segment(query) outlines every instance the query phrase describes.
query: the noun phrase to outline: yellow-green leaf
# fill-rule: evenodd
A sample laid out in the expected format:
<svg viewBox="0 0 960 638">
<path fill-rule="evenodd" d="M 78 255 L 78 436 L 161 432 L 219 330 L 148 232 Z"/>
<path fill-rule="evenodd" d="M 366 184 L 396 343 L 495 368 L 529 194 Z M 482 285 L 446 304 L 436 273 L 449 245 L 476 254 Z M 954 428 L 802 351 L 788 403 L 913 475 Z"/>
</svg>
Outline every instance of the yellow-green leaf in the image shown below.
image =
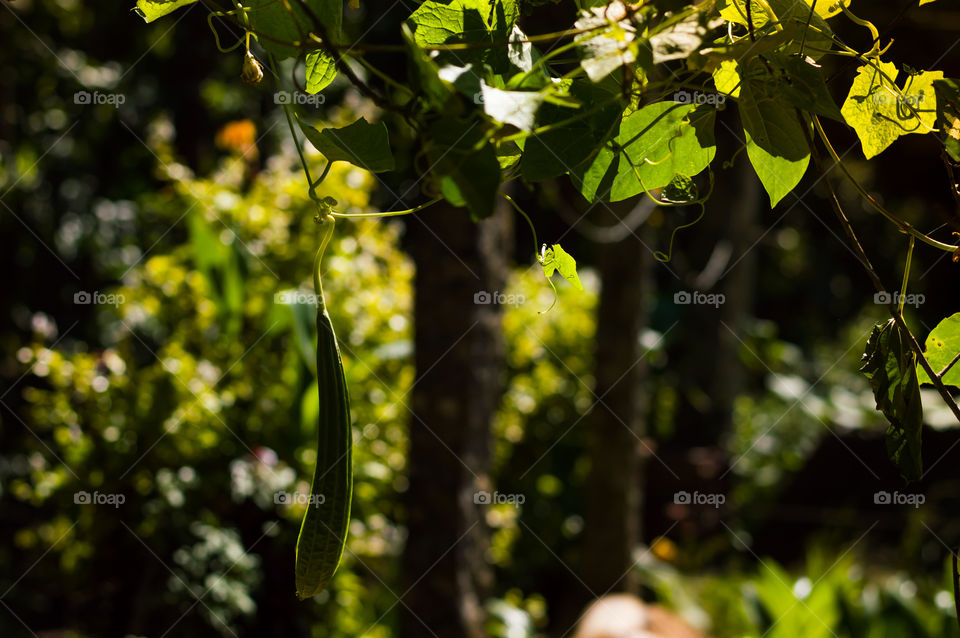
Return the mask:
<svg viewBox="0 0 960 638">
<path fill-rule="evenodd" d="M 717 68 L 712 73 L 716 88 L 719 93 L 736 98 L 740 97 L 740 91 L 741 79 L 737 62 L 734 60 L 723 60 Z"/>
<path fill-rule="evenodd" d="M 558 272 L 574 286 L 579 290 L 583 290 L 582 284 L 577 273 L 576 263 L 575 259 L 558 244 L 555 244 L 549 248 L 544 245 L 543 252 L 541 258 L 541 264 L 546 277 L 551 277 L 555 271 Z"/>
<path fill-rule="evenodd" d="M 941 379 L 944 384 L 960 387 L 960 364 L 954 361 L 960 353 L 960 312 L 942 320 L 929 334 L 925 343 L 925 357 L 933 370 L 938 374 L 950 366 Z M 930 377 L 918 363 L 917 372 L 920 384 L 932 384 Z"/>
<path fill-rule="evenodd" d="M 172 12 L 181 7 L 195 3 L 198 0 L 138 0 L 134 9 L 135 12 L 143 18 L 145 22 L 149 23 Z"/>
<path fill-rule="evenodd" d="M 883 151 L 900 136 L 913 133 L 928 133 L 934 129 L 936 121 L 936 97 L 932 82 L 943 78 L 943 73 L 939 71 L 918 73 L 909 76 L 901 89 L 897 87 L 898 70 L 895 64 L 880 62 L 877 66 L 867 65 L 860 67 L 841 112 L 846 122 L 854 128 L 862 144 L 865 157 L 869 159 Z"/>
</svg>

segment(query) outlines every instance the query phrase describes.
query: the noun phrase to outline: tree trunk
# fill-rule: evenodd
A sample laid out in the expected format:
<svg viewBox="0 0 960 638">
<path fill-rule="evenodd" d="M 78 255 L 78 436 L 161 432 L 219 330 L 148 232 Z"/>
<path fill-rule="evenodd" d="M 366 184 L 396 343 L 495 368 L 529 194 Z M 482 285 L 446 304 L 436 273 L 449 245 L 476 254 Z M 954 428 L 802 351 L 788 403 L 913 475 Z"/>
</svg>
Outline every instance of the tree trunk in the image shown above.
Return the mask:
<svg viewBox="0 0 960 638">
<path fill-rule="evenodd" d="M 633 551 L 641 541 L 642 471 L 647 449 L 642 440 L 646 433 L 645 420 L 647 401 L 644 384 L 648 371 L 639 337 L 647 321 L 648 301 L 653 293 L 651 242 L 638 236 L 647 230 L 642 225 L 620 241 L 601 246 L 598 257 L 598 267 L 601 283 L 595 346 L 595 405 L 589 419 L 588 450 L 591 468 L 586 490 L 586 512 L 582 574 L 586 584 L 596 597 L 614 590 L 638 594 L 639 585 L 633 568 Z M 613 212 L 605 211 L 608 224 L 617 223 L 617 214 L 625 209 L 616 207 Z"/>
<path fill-rule="evenodd" d="M 718 342 L 714 370 L 722 370 L 723 374 L 714 375 L 714 386 L 711 393 L 714 412 L 718 417 L 718 423 L 721 432 L 732 432 L 734 399 L 741 392 L 744 382 L 744 371 L 740 356 L 746 323 L 753 311 L 753 294 L 756 284 L 756 252 L 753 248 L 761 233 L 757 223 L 761 204 L 760 182 L 750 165 L 743 161 L 739 167 L 739 194 L 730 210 L 730 218 L 727 224 L 727 238 L 731 246 L 731 259 L 734 264 L 726 274 L 722 283 L 725 302 L 720 309 L 721 324 L 718 328 Z"/>
<path fill-rule="evenodd" d="M 465 210 L 437 206 L 408 224 L 409 245 L 416 265 L 415 288 L 415 362 L 417 377 L 412 390 L 408 461 L 409 486 L 405 496 L 408 535 L 403 561 L 400 637 L 483 638 L 484 601 L 492 584 L 492 571 L 485 559 L 489 542 L 483 507 L 475 502 L 476 492 L 489 489 L 490 429 L 503 389 L 504 351 L 500 305 L 475 302 L 476 295 L 504 290 L 512 226 L 506 209 L 501 206 L 490 219 L 474 224 Z"/>
</svg>

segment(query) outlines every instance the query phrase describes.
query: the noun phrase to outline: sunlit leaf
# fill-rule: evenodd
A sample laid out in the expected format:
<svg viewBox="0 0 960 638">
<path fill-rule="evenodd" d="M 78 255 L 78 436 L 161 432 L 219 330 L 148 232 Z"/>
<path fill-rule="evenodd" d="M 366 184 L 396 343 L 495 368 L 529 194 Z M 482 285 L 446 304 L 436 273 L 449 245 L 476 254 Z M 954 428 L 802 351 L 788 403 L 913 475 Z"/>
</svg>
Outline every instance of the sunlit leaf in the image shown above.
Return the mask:
<svg viewBox="0 0 960 638">
<path fill-rule="evenodd" d="M 306 93 L 315 94 L 327 87 L 335 78 L 337 74 L 336 64 L 333 58 L 323 50 L 312 51 L 306 55 Z"/>
<path fill-rule="evenodd" d="M 134 9 L 135 12 L 143 18 L 145 22 L 151 22 L 172 12 L 181 7 L 195 3 L 198 0 L 138 0 Z"/>
<path fill-rule="evenodd" d="M 592 159 L 579 167 L 571 174 L 585 198 L 591 201 L 619 201 L 648 190 L 665 187 L 678 174 L 697 175 L 714 159 L 716 151 L 714 132 L 715 110 L 711 107 L 664 101 L 648 105 L 623 117 L 615 137 L 607 142 Z"/>
<path fill-rule="evenodd" d="M 554 244 L 551 248 L 544 245 L 541 257 L 541 266 L 546 277 L 551 277 L 554 272 L 559 272 L 561 276 L 568 280 L 573 286 L 582 291 L 583 287 L 578 275 L 575 259 L 558 244 Z"/>
<path fill-rule="evenodd" d="M 942 320 L 929 334 L 925 343 L 925 357 L 936 374 L 940 373 L 960 355 L 960 312 Z M 960 387 L 960 365 L 954 364 L 941 379 L 944 384 Z M 917 373 L 920 383 L 932 384 L 930 377 L 918 362 Z"/>
<path fill-rule="evenodd" d="M 897 82 L 899 72 L 895 64 L 879 62 L 877 66 L 865 65 L 860 68 L 841 110 L 845 121 L 855 129 L 863 148 L 864 156 L 868 159 L 882 152 L 900 136 L 913 133 L 921 134 L 931 132 L 936 124 L 936 95 L 932 83 L 943 78 L 943 73 L 938 71 L 912 74 L 907 77 L 902 89 L 898 89 Z"/>
<path fill-rule="evenodd" d="M 797 117 L 794 105 L 787 101 L 769 74 L 758 67 L 762 66 L 758 63 L 751 66 L 744 74 L 738 106 L 745 133 L 747 154 L 769 197 L 771 207 L 775 206 L 780 200 L 795 188 L 805 173 L 809 163 L 810 153 L 801 124 Z"/>
<path fill-rule="evenodd" d="M 316 43 L 308 39 L 308 34 L 316 30 L 311 14 L 316 17 L 328 36 L 337 42 L 341 36 L 343 4 L 340 0 L 304 0 L 308 13 L 299 2 L 279 2 L 275 0 L 250 0 L 244 4 L 247 9 L 246 15 L 254 32 L 258 35 L 258 41 L 265 49 L 281 59 L 298 55 L 305 47 L 315 48 Z"/>
</svg>

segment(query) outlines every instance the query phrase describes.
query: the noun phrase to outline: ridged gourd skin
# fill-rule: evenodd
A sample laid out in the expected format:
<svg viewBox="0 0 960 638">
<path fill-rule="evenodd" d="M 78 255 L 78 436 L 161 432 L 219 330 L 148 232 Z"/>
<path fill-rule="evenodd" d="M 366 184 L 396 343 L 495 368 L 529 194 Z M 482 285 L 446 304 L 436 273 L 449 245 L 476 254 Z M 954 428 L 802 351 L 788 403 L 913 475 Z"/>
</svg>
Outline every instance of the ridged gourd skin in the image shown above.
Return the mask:
<svg viewBox="0 0 960 638">
<path fill-rule="evenodd" d="M 324 236 L 315 265 L 315 286 L 318 298 L 317 331 L 317 378 L 319 393 L 319 428 L 316 466 L 311 488 L 311 498 L 303 519 L 296 549 L 295 581 L 297 597 L 302 601 L 324 591 L 337 569 L 345 546 L 350 516 L 353 483 L 352 462 L 352 434 L 348 392 L 338 342 L 324 304 L 319 277 L 319 265 L 323 250 L 332 232 L 331 227 Z"/>
</svg>

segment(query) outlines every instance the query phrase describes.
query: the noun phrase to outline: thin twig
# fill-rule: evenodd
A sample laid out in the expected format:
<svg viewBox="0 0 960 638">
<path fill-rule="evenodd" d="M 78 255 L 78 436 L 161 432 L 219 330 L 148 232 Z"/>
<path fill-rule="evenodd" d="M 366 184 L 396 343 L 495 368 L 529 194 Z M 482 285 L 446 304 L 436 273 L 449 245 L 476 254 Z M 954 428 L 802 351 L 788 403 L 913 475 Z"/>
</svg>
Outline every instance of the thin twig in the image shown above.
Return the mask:
<svg viewBox="0 0 960 638">
<path fill-rule="evenodd" d="M 942 377 L 946 375 L 949 370 L 955 365 L 960 358 L 960 353 L 957 354 L 937 375 L 937 377 L 942 379 Z"/>
</svg>

